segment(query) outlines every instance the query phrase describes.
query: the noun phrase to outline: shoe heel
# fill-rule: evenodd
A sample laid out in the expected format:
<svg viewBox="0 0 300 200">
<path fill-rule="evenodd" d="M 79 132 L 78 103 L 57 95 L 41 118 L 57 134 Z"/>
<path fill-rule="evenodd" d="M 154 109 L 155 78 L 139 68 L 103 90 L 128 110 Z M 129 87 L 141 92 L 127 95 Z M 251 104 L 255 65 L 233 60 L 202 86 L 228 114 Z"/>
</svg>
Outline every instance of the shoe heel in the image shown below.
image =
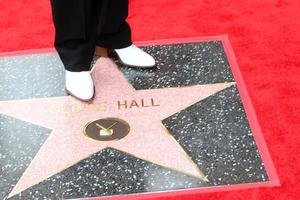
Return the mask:
<svg viewBox="0 0 300 200">
<path fill-rule="evenodd" d="M 108 57 L 112 56 L 112 55 L 114 51 L 113 49 L 107 48 L 107 55 Z"/>
<path fill-rule="evenodd" d="M 109 49 L 108 48 L 100 47 L 101 46 L 96 46 L 95 53 L 97 56 L 104 57 L 108 57 L 109 55 Z"/>
</svg>

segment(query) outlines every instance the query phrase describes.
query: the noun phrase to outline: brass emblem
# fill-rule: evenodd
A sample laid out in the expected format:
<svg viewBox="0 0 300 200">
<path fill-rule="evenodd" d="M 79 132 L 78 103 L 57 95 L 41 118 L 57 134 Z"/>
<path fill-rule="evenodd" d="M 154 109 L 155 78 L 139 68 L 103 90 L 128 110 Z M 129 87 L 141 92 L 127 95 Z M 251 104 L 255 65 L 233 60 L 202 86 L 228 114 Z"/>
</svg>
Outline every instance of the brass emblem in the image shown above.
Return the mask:
<svg viewBox="0 0 300 200">
<path fill-rule="evenodd" d="M 121 119 L 117 118 L 102 118 L 88 123 L 84 128 L 84 134 L 88 137 L 98 141 L 110 141 L 119 140 L 126 136 L 129 132 L 130 128 L 129 124 L 125 121 Z"/>
</svg>

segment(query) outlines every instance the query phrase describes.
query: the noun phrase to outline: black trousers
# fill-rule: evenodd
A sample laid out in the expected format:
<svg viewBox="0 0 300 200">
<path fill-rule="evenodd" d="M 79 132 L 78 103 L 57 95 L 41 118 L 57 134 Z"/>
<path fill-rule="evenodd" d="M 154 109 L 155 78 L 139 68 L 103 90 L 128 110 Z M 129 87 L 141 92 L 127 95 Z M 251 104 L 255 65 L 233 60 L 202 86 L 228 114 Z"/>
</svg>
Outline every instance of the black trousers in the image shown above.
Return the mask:
<svg viewBox="0 0 300 200">
<path fill-rule="evenodd" d="M 90 64 L 94 55 L 96 45 L 98 46 L 115 49 L 122 48 L 132 45 L 131 36 L 131 32 L 129 24 L 125 21 L 128 15 L 128 0 L 51 0 L 52 12 L 55 29 L 55 40 L 54 45 L 63 63 L 66 70 L 77 72 L 90 70 Z"/>
</svg>

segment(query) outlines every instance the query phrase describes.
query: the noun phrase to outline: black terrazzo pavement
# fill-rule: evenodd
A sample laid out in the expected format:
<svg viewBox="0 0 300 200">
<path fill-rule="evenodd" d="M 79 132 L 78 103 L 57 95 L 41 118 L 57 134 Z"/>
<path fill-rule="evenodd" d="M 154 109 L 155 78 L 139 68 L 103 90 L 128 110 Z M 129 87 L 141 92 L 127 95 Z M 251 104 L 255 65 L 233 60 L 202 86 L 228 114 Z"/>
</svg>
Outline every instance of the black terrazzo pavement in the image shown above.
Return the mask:
<svg viewBox="0 0 300 200">
<path fill-rule="evenodd" d="M 208 42 L 203 42 L 195 44 L 191 43 L 181 44 L 149 46 L 142 48 L 147 52 L 153 56 L 157 62 L 157 68 L 150 68 L 146 69 L 138 68 L 130 68 L 123 65 L 116 60 L 120 68 L 131 83 L 135 89 L 147 89 L 171 87 L 186 86 L 198 84 L 206 84 L 230 82 L 234 81 L 224 49 L 220 41 L 210 41 Z"/>
<path fill-rule="evenodd" d="M 45 128 L 36 126 L 36 125 L 21 121 L 17 119 L 0 114 L 0 199 L 6 199 L 9 193 L 13 188 L 38 151 L 48 136 L 51 130 Z"/>
<path fill-rule="evenodd" d="M 84 160 L 70 168 L 29 189 L 11 199 L 27 199 L 31 198 L 36 199 L 49 199 L 70 198 L 91 197 L 113 195 L 127 194 L 176 189 L 189 188 L 203 186 L 207 185 L 207 184 L 198 179 L 187 176 L 178 172 L 167 169 L 140 159 L 135 158 L 127 154 L 111 148 L 107 148 L 93 155 L 89 158 Z"/>
<path fill-rule="evenodd" d="M 222 185 L 242 183 L 251 183 L 268 181 L 268 177 L 265 170 L 262 162 L 254 139 L 246 117 L 244 109 L 236 86 L 231 87 L 215 94 L 164 120 L 163 123 L 179 143 L 192 158 L 202 170 L 204 174 L 208 175 L 210 181 L 210 185 Z"/>
<path fill-rule="evenodd" d="M 208 175 L 210 183 L 204 183 L 200 180 L 133 157 L 123 152 L 113 149 L 106 149 L 95 154 L 73 166 L 26 190 L 11 199 L 58 199 L 127 194 L 201 187 L 260 182 L 269 181 L 249 126 L 236 86 L 232 86 L 173 115 L 163 120 L 163 123 L 166 127 L 204 173 Z M 211 41 L 186 44 L 148 46 L 142 48 L 153 55 L 158 62 L 158 68 L 146 69 L 128 68 L 116 61 L 121 70 L 133 86 L 137 89 L 144 89 L 185 86 L 199 84 L 206 84 L 230 82 L 234 81 L 221 41 Z M 65 96 L 63 66 L 56 54 L 50 53 L 14 57 L 0 58 L 0 100 L 7 100 L 37 98 L 57 96 Z M 0 170 L 0 199 L 5 199 L 40 147 L 51 130 L 17 120 L 0 114 Z"/>
</svg>

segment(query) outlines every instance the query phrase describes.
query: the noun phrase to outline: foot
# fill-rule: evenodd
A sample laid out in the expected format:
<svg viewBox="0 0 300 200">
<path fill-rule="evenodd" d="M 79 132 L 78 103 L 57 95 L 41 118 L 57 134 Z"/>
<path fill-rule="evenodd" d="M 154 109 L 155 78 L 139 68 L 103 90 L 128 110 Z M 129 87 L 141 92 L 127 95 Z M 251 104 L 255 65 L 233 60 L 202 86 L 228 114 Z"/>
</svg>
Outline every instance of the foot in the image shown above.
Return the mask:
<svg viewBox="0 0 300 200">
<path fill-rule="evenodd" d="M 94 86 L 92 78 L 90 71 L 73 72 L 66 70 L 66 78 L 65 83 L 67 92 L 78 99 L 83 101 L 87 101 L 91 100 L 94 96 Z"/>
<path fill-rule="evenodd" d="M 156 65 L 155 59 L 150 55 L 133 44 L 128 47 L 119 49 L 114 49 L 114 50 L 118 56 L 121 63 L 128 66 L 135 67 L 144 67 L 142 68 L 152 67 Z"/>
</svg>

